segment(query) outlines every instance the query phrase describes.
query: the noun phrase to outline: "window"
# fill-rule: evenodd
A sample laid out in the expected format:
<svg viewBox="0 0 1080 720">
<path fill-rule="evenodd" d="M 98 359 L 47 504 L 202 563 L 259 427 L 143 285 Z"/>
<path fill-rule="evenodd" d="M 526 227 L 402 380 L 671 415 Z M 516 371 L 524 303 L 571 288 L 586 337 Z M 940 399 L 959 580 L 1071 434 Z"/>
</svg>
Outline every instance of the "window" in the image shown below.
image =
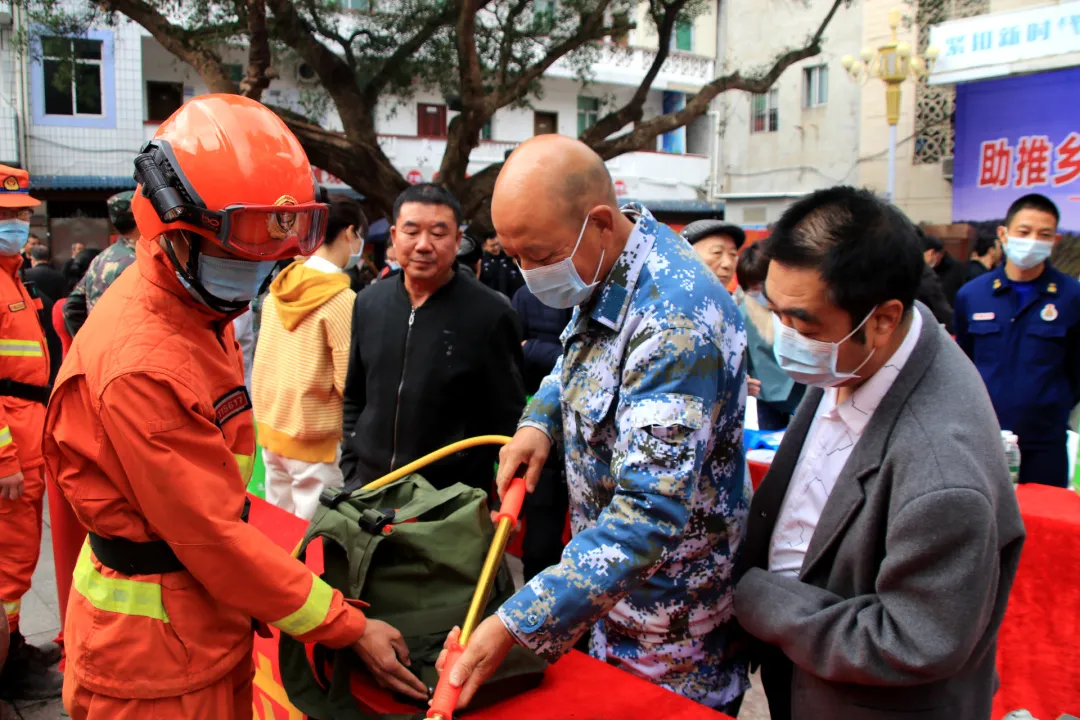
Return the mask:
<svg viewBox="0 0 1080 720">
<path fill-rule="evenodd" d="M 689 20 L 679 19 L 676 23 L 672 37 L 672 49 L 690 52 L 693 50 L 693 22 Z"/>
<path fill-rule="evenodd" d="M 599 114 L 599 107 L 600 103 L 598 98 L 578 96 L 578 134 L 580 135 L 597 123 Z"/>
<path fill-rule="evenodd" d="M 492 119 L 489 119 L 484 125 L 481 129 L 480 134 L 480 140 L 491 140 L 493 135 L 492 127 L 493 121 Z"/>
<path fill-rule="evenodd" d="M 447 137 L 447 109 L 445 105 L 439 105 L 418 103 L 418 136 L 425 137 L 443 138 Z"/>
<path fill-rule="evenodd" d="M 148 81 L 146 85 L 147 115 L 147 122 L 162 122 L 172 115 L 184 103 L 184 87 L 183 83 L 159 82 Z"/>
<path fill-rule="evenodd" d="M 763 94 L 753 94 L 752 133 L 766 132 L 774 132 L 778 130 L 778 89 L 774 88 Z"/>
<path fill-rule="evenodd" d="M 44 80 L 44 109 L 46 115 L 90 115 L 99 116 L 103 114 L 102 77 L 102 40 L 54 37 L 43 37 L 42 49 Z"/>
<path fill-rule="evenodd" d="M 828 90 L 828 71 L 826 65 L 804 68 L 804 85 L 803 108 L 821 107 L 827 104 Z"/>
<path fill-rule="evenodd" d="M 373 0 L 342 0 L 341 5 L 343 9 L 370 12 L 373 8 L 374 3 Z"/>
<path fill-rule="evenodd" d="M 226 64 L 225 68 L 231 80 L 236 83 L 240 83 L 244 78 L 246 74 L 243 66 L 237 62 L 232 64 Z"/>
</svg>

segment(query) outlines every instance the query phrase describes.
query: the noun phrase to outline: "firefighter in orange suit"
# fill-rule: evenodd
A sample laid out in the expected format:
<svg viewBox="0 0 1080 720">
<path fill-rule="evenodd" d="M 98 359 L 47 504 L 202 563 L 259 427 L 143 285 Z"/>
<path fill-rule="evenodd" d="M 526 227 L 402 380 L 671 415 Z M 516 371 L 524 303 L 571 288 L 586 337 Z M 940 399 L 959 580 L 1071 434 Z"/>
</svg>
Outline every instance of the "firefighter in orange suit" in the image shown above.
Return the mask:
<svg viewBox="0 0 1080 720">
<path fill-rule="evenodd" d="M 46 420 L 45 449 L 47 466 L 89 535 L 76 566 L 64 630 L 67 659 L 63 697 L 73 719 L 252 718 L 252 618 L 308 642 L 316 641 L 333 648 L 353 647 L 382 684 L 421 699 L 425 688 L 406 668 L 409 656 L 399 633 L 384 623 L 368 619 L 298 561 L 244 521 L 245 493 L 255 448 L 251 403 L 244 385 L 242 357 L 230 323 L 260 290 L 276 260 L 312 252 L 322 240 L 328 207 L 318 199 L 311 168 L 298 141 L 275 114 L 255 101 L 233 95 L 204 95 L 187 103 L 167 120 L 135 159 L 136 193 L 132 208 L 141 234 L 136 260 L 105 293 L 77 337 L 59 375 Z"/>
<path fill-rule="evenodd" d="M 0 596 L 11 632 L 9 657 L 0 675 L 0 698 L 11 700 L 58 697 L 63 677 L 49 668 L 60 659 L 59 647 L 41 648 L 28 644 L 19 630 L 20 602 L 29 589 L 41 546 L 43 496 L 45 487 L 41 441 L 50 373 L 47 345 L 38 315 L 42 302 L 21 282 L 22 250 L 28 239 L 32 208 L 41 203 L 29 195 L 29 176 L 27 171 L 0 165 Z"/>
</svg>

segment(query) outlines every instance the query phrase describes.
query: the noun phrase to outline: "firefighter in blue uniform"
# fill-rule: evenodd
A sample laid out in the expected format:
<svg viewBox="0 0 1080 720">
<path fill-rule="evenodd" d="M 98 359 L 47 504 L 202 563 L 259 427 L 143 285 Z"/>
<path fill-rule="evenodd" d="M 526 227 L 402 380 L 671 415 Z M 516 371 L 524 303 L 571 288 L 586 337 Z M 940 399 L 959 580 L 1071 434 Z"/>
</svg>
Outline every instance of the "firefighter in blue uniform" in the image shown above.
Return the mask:
<svg viewBox="0 0 1080 720">
<path fill-rule="evenodd" d="M 1047 259 L 1060 236 L 1056 230 L 1061 216 L 1051 200 L 1033 193 L 1016 200 L 1009 209 L 1004 226 L 997 228 L 1007 259 L 1006 264 L 967 283 L 958 293 L 955 308 L 956 340 L 976 365 L 986 384 L 1002 429 L 1016 433 L 1021 451 L 1020 482 L 1067 486 L 1068 472 L 1066 442 L 1067 423 L 1071 408 L 1080 400 L 1080 283 L 1051 266 Z M 957 398 L 941 398 L 947 402 Z"/>
</svg>

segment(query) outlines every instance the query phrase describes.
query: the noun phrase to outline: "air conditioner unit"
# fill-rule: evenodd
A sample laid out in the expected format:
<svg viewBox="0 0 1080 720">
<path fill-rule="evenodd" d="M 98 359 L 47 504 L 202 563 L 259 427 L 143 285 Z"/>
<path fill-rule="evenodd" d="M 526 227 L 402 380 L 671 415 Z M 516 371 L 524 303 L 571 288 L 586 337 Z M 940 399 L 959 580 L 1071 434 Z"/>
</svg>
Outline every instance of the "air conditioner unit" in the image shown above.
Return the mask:
<svg viewBox="0 0 1080 720">
<path fill-rule="evenodd" d="M 947 156 L 942 159 L 942 173 L 945 180 L 952 182 L 954 173 L 954 156 Z"/>
<path fill-rule="evenodd" d="M 300 63 L 296 69 L 296 76 L 298 83 L 305 85 L 317 84 L 319 78 L 315 70 L 308 63 Z"/>
</svg>

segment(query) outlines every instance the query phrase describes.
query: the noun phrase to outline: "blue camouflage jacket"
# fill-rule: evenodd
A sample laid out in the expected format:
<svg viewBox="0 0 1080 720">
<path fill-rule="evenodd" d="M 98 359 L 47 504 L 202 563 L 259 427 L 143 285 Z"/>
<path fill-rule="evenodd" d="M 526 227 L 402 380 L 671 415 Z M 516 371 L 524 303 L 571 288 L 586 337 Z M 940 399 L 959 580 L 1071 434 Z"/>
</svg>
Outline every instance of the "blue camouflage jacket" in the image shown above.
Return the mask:
<svg viewBox="0 0 1080 720">
<path fill-rule="evenodd" d="M 567 651 L 595 623 L 649 651 L 634 651 L 634 659 L 678 663 L 679 653 L 662 650 L 734 626 L 732 606 L 734 558 L 743 540 L 750 493 L 742 443 L 746 388 L 743 358 L 746 339 L 741 315 L 728 293 L 687 243 L 641 208 L 629 205 L 624 211 L 638 222 L 613 270 L 585 306 L 577 308 L 561 339 L 565 351 L 526 410 L 520 425 L 538 427 L 563 447 L 570 495 L 573 536 L 559 564 L 539 574 L 500 608 L 498 615 L 520 643 L 552 661 Z M 733 686 L 745 684 L 745 667 L 729 669 Z M 711 672 L 725 663 L 710 657 Z"/>
</svg>

